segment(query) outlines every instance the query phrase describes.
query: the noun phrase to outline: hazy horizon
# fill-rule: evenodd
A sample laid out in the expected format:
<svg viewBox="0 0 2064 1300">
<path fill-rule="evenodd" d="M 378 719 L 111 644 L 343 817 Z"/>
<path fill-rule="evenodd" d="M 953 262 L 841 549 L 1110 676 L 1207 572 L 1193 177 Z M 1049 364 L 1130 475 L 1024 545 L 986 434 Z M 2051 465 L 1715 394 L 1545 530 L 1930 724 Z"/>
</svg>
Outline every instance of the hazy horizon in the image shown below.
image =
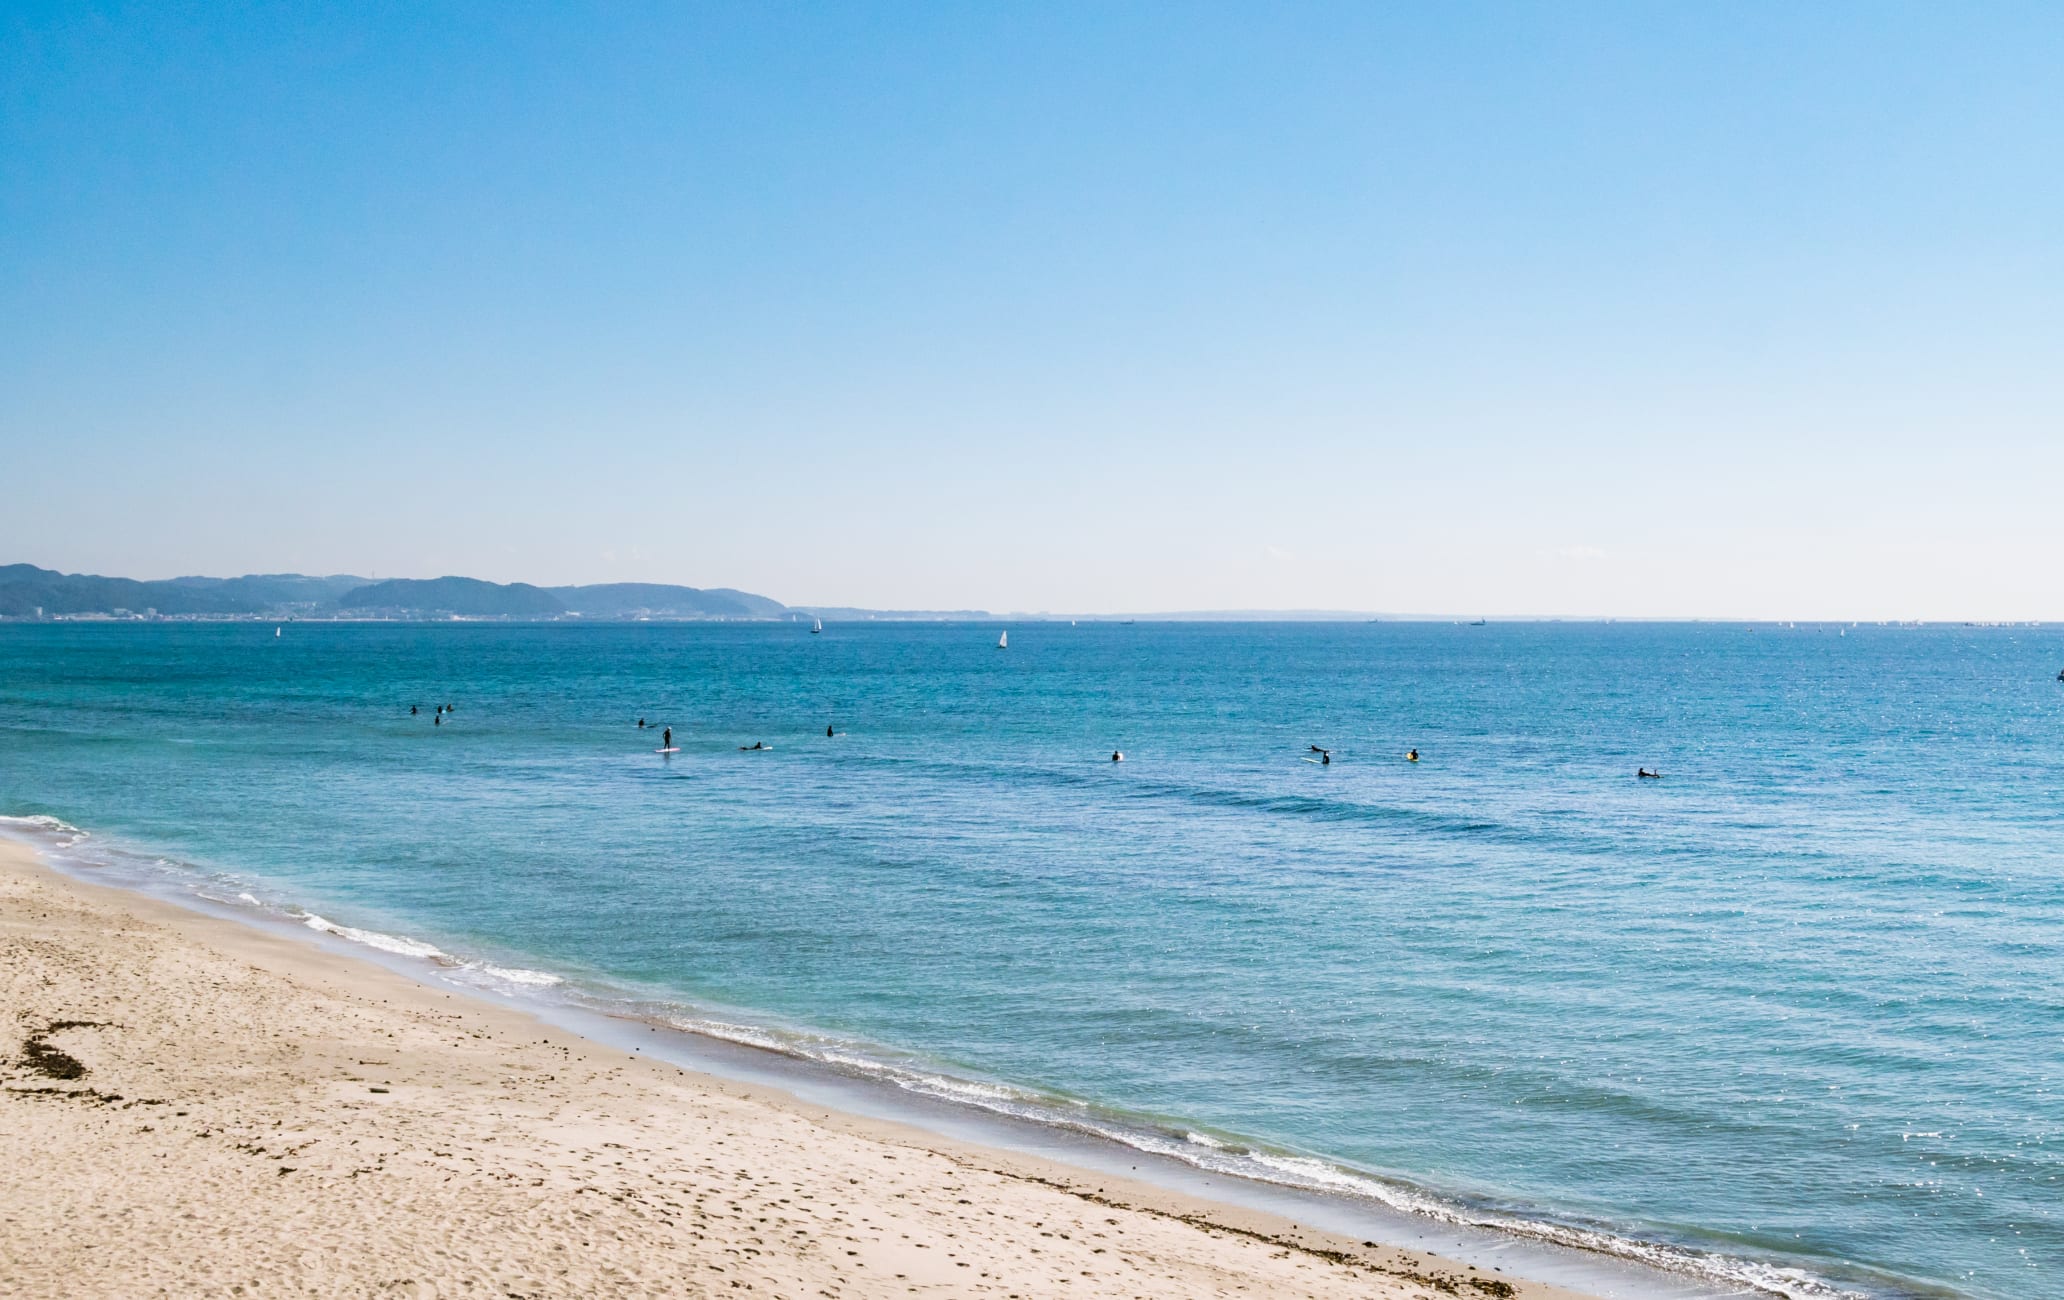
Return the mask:
<svg viewBox="0 0 2064 1300">
<path fill-rule="evenodd" d="M 770 597 L 797 613 L 823 612 L 829 618 L 834 611 L 871 615 L 919 616 L 972 614 L 992 619 L 1139 619 L 1153 621 L 1259 621 L 1314 622 L 1378 620 L 1396 622 L 1484 621 L 1513 623 L 1540 622 L 1716 623 L 1903 624 L 1937 623 L 2021 626 L 2051 622 L 2040 618 L 1932 619 L 1797 615 L 1761 616 L 1723 613 L 1696 615 L 1628 615 L 1605 612 L 1568 611 L 1516 614 L 1477 610 L 1399 610 L 1310 607 L 1251 607 L 1102 609 L 1024 609 L 975 606 L 860 606 L 844 601 L 787 600 L 778 593 L 753 591 L 744 594 Z M 299 574 L 281 570 L 251 571 L 243 573 L 113 574 L 83 575 L 156 581 L 277 577 L 360 578 L 369 584 L 388 581 L 478 577 L 466 574 L 384 575 L 335 573 Z M 527 584 L 550 590 L 617 584 L 617 579 L 591 583 Z M 739 589 L 722 584 L 657 583 L 709 591 Z M 488 581 L 525 582 L 521 578 Z"/>
<path fill-rule="evenodd" d="M 11 471 L 0 558 L 132 578 L 284 572 L 740 588 L 795 605 L 1014 611 L 1457 610 L 1507 617 L 2000 621 L 2064 618 L 2064 515 L 2049 499 L 2064 467 L 2064 80 L 2064 10 L 2037 5 L 1800 7 L 1219 5 L 957 9 L 410 6 L 194 12 L 26 4 L 0 25 L 0 459 Z"/>
</svg>

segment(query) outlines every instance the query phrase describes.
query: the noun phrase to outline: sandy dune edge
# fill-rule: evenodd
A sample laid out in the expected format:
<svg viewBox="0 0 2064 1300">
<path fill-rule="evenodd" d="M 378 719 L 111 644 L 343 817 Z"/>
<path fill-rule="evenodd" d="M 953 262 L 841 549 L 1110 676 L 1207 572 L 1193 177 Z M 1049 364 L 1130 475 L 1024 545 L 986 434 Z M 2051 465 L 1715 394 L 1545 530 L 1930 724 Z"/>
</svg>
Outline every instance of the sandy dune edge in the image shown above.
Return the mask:
<svg viewBox="0 0 2064 1300">
<path fill-rule="evenodd" d="M 1414 1252 L 1374 1247 L 1156 1189 L 807 1106 L 782 1094 L 688 1073 L 568 1035 L 508 1009 L 421 987 L 390 971 L 269 933 L 57 876 L 16 845 L 0 844 L 0 1291 L 15 1297 L 197 1295 L 550 1296 L 871 1295 L 1549 1297 L 1573 1295 Z"/>
</svg>

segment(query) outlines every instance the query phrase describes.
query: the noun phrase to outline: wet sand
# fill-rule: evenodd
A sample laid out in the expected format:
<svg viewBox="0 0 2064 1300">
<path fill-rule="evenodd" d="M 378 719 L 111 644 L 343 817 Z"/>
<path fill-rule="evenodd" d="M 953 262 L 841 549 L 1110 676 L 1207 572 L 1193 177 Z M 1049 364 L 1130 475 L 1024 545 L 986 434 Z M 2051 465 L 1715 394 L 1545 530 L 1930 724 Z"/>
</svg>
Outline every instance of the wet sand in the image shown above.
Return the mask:
<svg viewBox="0 0 2064 1300">
<path fill-rule="evenodd" d="M 425 987 L 394 972 L 301 941 L 54 874 L 25 847 L 0 843 L 0 1294 L 19 1297 L 244 1295 L 493 1296 L 1173 1296 L 1572 1297 L 1577 1294 L 1419 1252 L 1363 1243 L 1158 1188 L 827 1110 L 774 1091 L 696 1074 L 568 1034 L 512 1009 Z"/>
</svg>

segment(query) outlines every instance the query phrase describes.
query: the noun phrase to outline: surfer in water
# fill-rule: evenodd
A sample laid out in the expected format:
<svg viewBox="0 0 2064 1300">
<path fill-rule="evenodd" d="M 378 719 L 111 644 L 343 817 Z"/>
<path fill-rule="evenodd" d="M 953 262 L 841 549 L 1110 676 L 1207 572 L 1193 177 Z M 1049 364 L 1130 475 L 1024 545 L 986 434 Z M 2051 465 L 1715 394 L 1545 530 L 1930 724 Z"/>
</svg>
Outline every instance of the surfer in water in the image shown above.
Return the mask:
<svg viewBox="0 0 2064 1300">
<path fill-rule="evenodd" d="M 1315 744 L 1311 744 L 1309 747 L 1310 752 L 1320 755 L 1319 762 L 1323 765 L 1330 765 L 1330 750 L 1326 749 Z"/>
<path fill-rule="evenodd" d="M 419 715 L 419 707 L 415 705 L 411 705 L 410 712 L 411 716 L 415 716 Z"/>
<path fill-rule="evenodd" d="M 647 725 L 647 721 L 641 717 L 636 724 L 639 729 L 646 729 Z"/>
<path fill-rule="evenodd" d="M 756 741 L 753 745 L 747 746 L 739 746 L 740 750 L 746 752 L 763 750 L 768 748 L 762 741 Z"/>
<path fill-rule="evenodd" d="M 1110 759 L 1114 763 L 1122 762 L 1124 757 L 1121 751 L 1114 751 Z"/>
<path fill-rule="evenodd" d="M 833 725 L 828 724 L 825 735 L 829 738 L 835 736 L 835 731 Z"/>
<path fill-rule="evenodd" d="M 1637 768 L 1637 779 L 1660 779 L 1660 771 L 1652 771 L 1645 768 Z"/>
<path fill-rule="evenodd" d="M 1419 753 L 1416 748 L 1410 749 L 1405 757 L 1407 761 L 1415 763 L 1419 761 Z"/>
</svg>

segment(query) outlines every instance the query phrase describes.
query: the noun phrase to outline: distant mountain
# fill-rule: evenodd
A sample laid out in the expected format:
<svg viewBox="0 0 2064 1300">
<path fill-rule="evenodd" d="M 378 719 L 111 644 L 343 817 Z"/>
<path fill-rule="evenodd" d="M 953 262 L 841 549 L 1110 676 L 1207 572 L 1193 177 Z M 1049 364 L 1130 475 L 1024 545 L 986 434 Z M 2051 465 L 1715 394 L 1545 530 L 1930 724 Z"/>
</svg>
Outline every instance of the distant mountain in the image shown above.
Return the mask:
<svg viewBox="0 0 2064 1300">
<path fill-rule="evenodd" d="M 430 614 L 529 619 L 557 617 L 567 609 L 551 592 L 528 584 L 498 584 L 470 578 L 449 576 L 430 580 L 397 579 L 362 585 L 336 598 L 339 610 Z"/>
<path fill-rule="evenodd" d="M 273 575 L 228 579 L 190 578 L 150 581 L 62 573 L 25 564 L 0 566 L 0 617 L 35 617 L 39 609 L 47 616 L 154 612 L 164 615 L 229 615 L 279 610 L 311 609 L 329 603 L 339 592 L 364 583 L 356 577 L 310 578 L 293 575 Z"/>
<path fill-rule="evenodd" d="M 296 574 L 267 574 L 232 578 L 182 577 L 166 580 L 165 584 L 207 591 L 261 608 L 329 605 L 347 592 L 365 585 L 371 580 L 359 576 L 341 575 L 314 577 Z"/>
<path fill-rule="evenodd" d="M 26 564 L 0 565 L 0 618 L 148 615 L 183 617 L 335 617 L 552 619 L 571 615 L 593 619 L 777 619 L 790 612 L 779 601 L 732 589 L 701 589 L 665 584 L 607 584 L 546 589 L 524 583 L 500 584 L 462 577 L 373 581 L 350 575 L 316 577 L 296 574 L 270 574 L 225 578 L 193 576 L 151 581 L 62 573 Z"/>
<path fill-rule="evenodd" d="M 571 612 L 592 618 L 658 617 L 776 619 L 788 613 L 786 606 L 769 598 L 731 589 L 701 589 L 663 584 L 617 583 L 547 589 Z"/>
</svg>

